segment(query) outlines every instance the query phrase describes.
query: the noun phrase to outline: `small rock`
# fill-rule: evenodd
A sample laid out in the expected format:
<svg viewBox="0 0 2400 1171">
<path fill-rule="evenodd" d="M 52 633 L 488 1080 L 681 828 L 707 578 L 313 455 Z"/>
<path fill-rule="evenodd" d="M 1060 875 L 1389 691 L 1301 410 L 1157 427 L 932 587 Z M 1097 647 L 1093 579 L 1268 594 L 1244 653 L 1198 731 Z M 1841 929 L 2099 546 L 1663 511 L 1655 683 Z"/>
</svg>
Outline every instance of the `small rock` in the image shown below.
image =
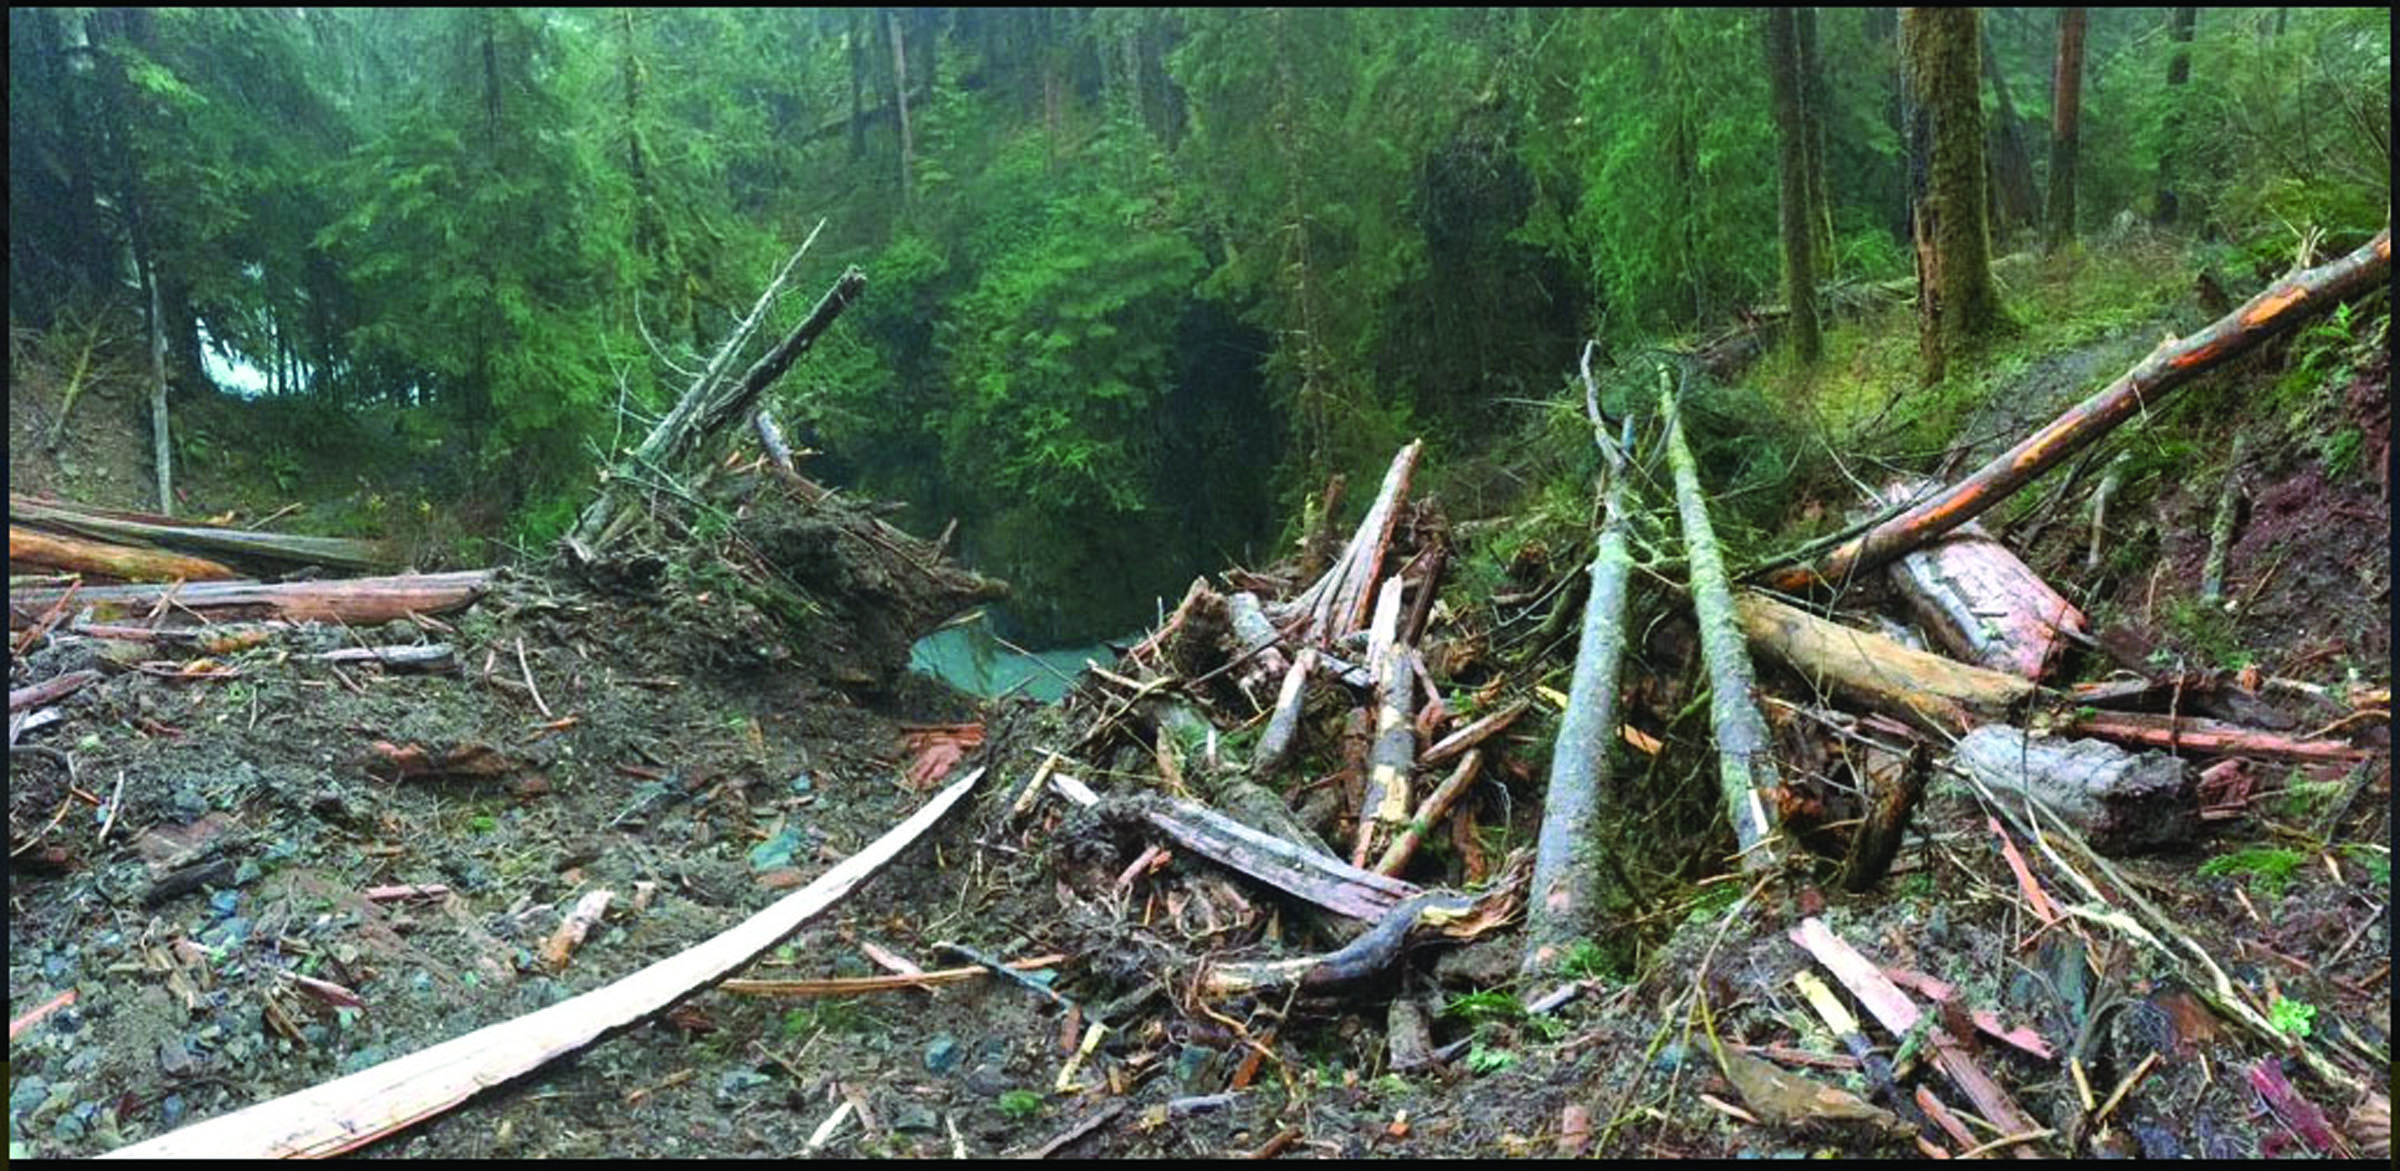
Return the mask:
<svg viewBox="0 0 2400 1171">
<path fill-rule="evenodd" d="M 932 1109 L 913 1098 L 896 1097 L 883 1103 L 883 1120 L 894 1130 L 903 1133 L 925 1134 L 938 1132 L 939 1123 Z"/>
<path fill-rule="evenodd" d="M 997 1068 L 989 1065 L 978 1065 L 965 1076 L 964 1083 L 969 1091 L 985 1098 L 998 1098 L 1001 1094 L 1014 1087 L 1010 1079 Z"/>
<path fill-rule="evenodd" d="M 196 1060 L 179 1039 L 171 1039 L 160 1045 L 159 1060 L 161 1071 L 172 1077 L 184 1077 L 195 1071 L 198 1064 Z"/>
<path fill-rule="evenodd" d="M 49 1091 L 49 1084 L 43 1077 L 31 1074 L 16 1079 L 10 1090 L 9 1107 L 12 1116 L 30 1113 L 40 1106 L 45 1100 Z"/>
<path fill-rule="evenodd" d="M 181 1094 L 170 1094 L 160 1103 L 162 1123 L 171 1128 L 181 1124 L 189 1108 Z"/>
<path fill-rule="evenodd" d="M 948 1073 L 958 1065 L 964 1056 L 964 1048 L 956 1038 L 944 1032 L 936 1036 L 925 1050 L 924 1063 L 929 1072 L 939 1075 Z"/>
</svg>

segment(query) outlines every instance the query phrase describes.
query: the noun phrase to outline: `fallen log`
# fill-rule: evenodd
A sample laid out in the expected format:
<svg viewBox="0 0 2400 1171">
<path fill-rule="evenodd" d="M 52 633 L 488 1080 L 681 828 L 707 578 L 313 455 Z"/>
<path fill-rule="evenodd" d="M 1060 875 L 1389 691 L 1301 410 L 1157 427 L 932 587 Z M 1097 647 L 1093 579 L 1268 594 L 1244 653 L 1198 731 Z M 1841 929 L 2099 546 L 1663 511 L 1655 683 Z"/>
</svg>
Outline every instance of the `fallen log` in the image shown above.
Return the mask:
<svg viewBox="0 0 2400 1171">
<path fill-rule="evenodd" d="M 241 574 L 227 565 L 201 558 L 54 534 L 10 524 L 9 529 L 9 560 L 13 563 L 55 570 L 102 575 L 133 582 L 165 582 L 179 580 L 217 580 L 238 578 Z"/>
<path fill-rule="evenodd" d="M 168 517 L 83 508 L 52 501 L 37 500 L 12 494 L 9 505 L 12 520 L 61 529 L 104 540 L 135 541 L 164 548 L 205 551 L 292 565 L 316 565 L 353 570 L 387 568 L 400 564 L 401 558 L 385 543 L 353 539 L 296 535 L 178 523 Z"/>
<path fill-rule="evenodd" d="M 1132 817 L 1153 826 L 1195 854 L 1225 866 L 1333 913 L 1375 923 L 1403 902 L 1423 892 L 1415 885 L 1368 871 L 1265 834 L 1195 802 L 1147 795 L 1108 800 L 1100 812 Z M 1055 773 L 1049 779 L 1054 790 L 1085 807 L 1103 807 L 1104 799 L 1074 779 Z"/>
<path fill-rule="evenodd" d="M 2157 753 L 2133 754 L 2099 741 L 2034 739 L 2018 728 L 1996 725 L 1975 729 L 1954 746 L 1954 763 L 1997 793 L 2030 798 L 2071 826 L 2096 848 L 2113 855 L 2189 845 L 2199 831 L 2201 819 L 2191 780 L 2182 761 Z"/>
<path fill-rule="evenodd" d="M 2063 729 L 2069 734 L 2179 753 L 2207 756 L 2240 756 L 2295 763 L 2355 763 L 2368 753 L 2344 741 L 2331 739 L 2304 739 L 2202 717 L 2132 712 L 2091 712 L 2078 715 Z"/>
<path fill-rule="evenodd" d="M 2181 386 L 2344 301 L 2384 284 L 2390 271 L 2391 240 L 2388 226 L 2361 248 L 2335 262 L 2283 277 L 2230 314 L 2190 336 L 2165 342 L 2130 371 L 1949 488 L 1836 548 L 1814 568 L 1787 569 L 1770 579 L 1776 587 L 1791 593 L 1820 583 L 1838 583 L 1883 564 L 1967 522 L 2132 417 L 2156 406 Z"/>
<path fill-rule="evenodd" d="M 442 614 L 467 607 L 488 591 L 493 576 L 489 569 L 447 573 L 268 584 L 252 581 L 98 587 L 80 590 L 76 598 L 103 619 L 133 617 L 159 608 L 195 612 L 210 620 L 276 618 L 291 621 L 337 621 L 357 625 L 377 624 L 418 614 Z M 64 596 L 64 591 L 50 590 L 11 595 L 10 628 L 25 628 Z"/>
<path fill-rule="evenodd" d="M 1411 805 L 1411 777 L 1415 767 L 1416 745 L 1413 724 L 1415 711 L 1414 674 L 1409 665 L 1413 649 L 1396 641 L 1402 580 L 1395 574 L 1382 587 L 1370 636 L 1370 660 L 1375 672 L 1376 731 L 1368 762 L 1367 779 L 1350 860 L 1353 866 L 1364 866 L 1377 857 L 1405 829 Z"/>
<path fill-rule="evenodd" d="M 1314 666 L 1317 652 L 1313 646 L 1303 649 L 1288 667 L 1272 714 L 1254 752 L 1251 770 L 1254 777 L 1268 777 L 1281 766 L 1296 741 L 1304 706 L 1307 676 Z"/>
<path fill-rule="evenodd" d="M 69 672 L 21 689 L 13 689 L 9 696 L 9 711 L 13 712 L 54 702 L 99 679 L 100 672 L 86 669 Z"/>
<path fill-rule="evenodd" d="M 1887 574 L 1921 626 L 1939 643 L 1966 662 L 2036 680 L 2045 677 L 2067 645 L 2066 633 L 2082 633 L 2086 627 L 2084 615 L 1978 524 L 1970 522 L 1951 533 L 1901 557 L 1888 567 Z M 1895 484 L 1886 494 L 1886 500 L 1924 495 L 1928 485 Z"/>
<path fill-rule="evenodd" d="M 1529 701 L 1519 698 L 1444 737 L 1420 755 L 1417 764 L 1423 768 L 1435 767 L 1479 745 L 1484 741 L 1505 730 L 1530 707 Z"/>
<path fill-rule="evenodd" d="M 356 1149 L 447 1111 L 486 1089 L 504 1084 L 660 1013 L 739 969 L 836 905 L 929 832 L 974 789 L 984 772 L 980 768 L 944 791 L 897 826 L 811 883 L 714 938 L 597 990 L 329 1082 L 109 1152 L 108 1158 L 324 1157 Z"/>
<path fill-rule="evenodd" d="M 1824 620 L 1763 595 L 1747 591 L 1734 597 L 1735 619 L 1752 646 L 1810 682 L 1846 700 L 1924 727 L 1955 735 L 1988 720 L 2002 719 L 2035 692 L 2034 684 L 2023 678 L 1962 663 L 1905 646 L 1885 636 Z"/>
<path fill-rule="evenodd" d="M 1909 757 L 1903 758 L 1871 746 L 1862 746 L 1859 754 L 1865 762 L 1853 770 L 1864 804 L 1859 826 L 1854 830 L 1840 872 L 1841 888 L 1852 893 L 1865 893 L 1884 876 L 1895 856 L 1925 787 L 1927 754 L 1921 741 Z"/>
<path fill-rule="evenodd" d="M 1692 599 L 1711 686 L 1712 721 L 1719 760 L 1720 791 L 1736 835 L 1742 868 L 1748 872 L 1769 869 L 1779 861 L 1770 839 L 1776 829 L 1774 817 L 1762 795 L 1782 786 L 1766 725 L 1752 698 L 1753 672 L 1693 458 L 1684 437 L 1672 386 L 1662 386 L 1659 403 L 1665 423 L 1667 455 L 1672 469 L 1690 573 Z"/>
<path fill-rule="evenodd" d="M 1528 976 L 1550 974 L 1575 942 L 1593 937 L 1599 927 L 1601 885 L 1597 831 L 1602 804 L 1610 795 L 1609 750 L 1616 733 L 1618 678 L 1627 641 L 1624 623 L 1632 561 L 1627 534 L 1627 471 L 1623 450 L 1631 441 L 1631 419 L 1627 419 L 1623 445 L 1609 445 L 1589 369 L 1591 345 L 1583 351 L 1588 413 L 1606 462 L 1603 523 L 1588 574 L 1590 582 L 1567 704 L 1553 747 L 1528 905 L 1522 971 Z M 1477 726 L 1502 727 L 1525 709 L 1522 702 L 1477 722 L 1450 738 L 1458 741 Z"/>
<path fill-rule="evenodd" d="M 1471 784 L 1479 771 L 1482 758 L 1480 752 L 1470 751 L 1452 774 L 1425 799 L 1406 828 L 1387 850 L 1374 868 L 1375 872 L 1398 878 L 1426 836 Z"/>
</svg>

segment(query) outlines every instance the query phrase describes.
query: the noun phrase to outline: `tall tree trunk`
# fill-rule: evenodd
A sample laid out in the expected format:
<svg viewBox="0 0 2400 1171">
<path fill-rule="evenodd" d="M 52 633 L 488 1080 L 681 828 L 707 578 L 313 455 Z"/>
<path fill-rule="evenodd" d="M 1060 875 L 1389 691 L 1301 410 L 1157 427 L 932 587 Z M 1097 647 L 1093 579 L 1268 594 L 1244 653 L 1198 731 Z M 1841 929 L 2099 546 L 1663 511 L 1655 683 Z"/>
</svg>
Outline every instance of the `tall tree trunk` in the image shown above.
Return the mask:
<svg viewBox="0 0 2400 1171">
<path fill-rule="evenodd" d="M 1807 179 L 1812 216 L 1812 254 L 1818 270 L 1828 275 L 1833 275 L 1835 247 L 1833 218 L 1825 162 L 1829 139 L 1830 94 L 1817 36 L 1818 11 L 1813 6 L 1795 9 L 1805 133 Z"/>
<path fill-rule="evenodd" d="M 1276 139 L 1285 169 L 1287 220 L 1286 271 L 1290 273 L 1292 311 L 1287 314 L 1297 331 L 1301 444 L 1304 460 L 1311 464 L 1320 463 L 1331 419 L 1326 398 L 1312 286 L 1312 269 L 1302 161 L 1301 120 L 1305 116 L 1290 48 L 1289 11 L 1279 7 L 1271 11 L 1276 63 L 1276 97 L 1274 109 Z"/>
<path fill-rule="evenodd" d="M 1987 30 L 1981 39 L 1984 72 L 1989 79 L 1995 98 L 1997 120 L 1990 136 L 1993 188 L 1994 229 L 2012 229 L 2032 223 L 2038 210 L 2028 147 L 2020 118 L 2009 92 Z"/>
<path fill-rule="evenodd" d="M 866 69 L 865 42 L 870 38 L 864 10 L 854 8 L 848 11 L 847 41 L 849 74 L 849 105 L 848 135 L 852 160 L 863 158 L 865 151 L 865 142 L 862 94 Z"/>
<path fill-rule="evenodd" d="M 1941 380 L 1951 357 L 1976 345 L 1999 328 L 2002 320 L 1997 289 L 1991 274 L 1979 81 L 1979 9 L 1904 8 L 1901 31 L 1914 204 L 1913 219 L 1919 286 L 1920 336 L 1926 382 Z"/>
<path fill-rule="evenodd" d="M 2172 9 L 2170 37 L 2173 47 L 2167 75 L 2165 135 L 2158 168 L 2157 221 L 2164 226 L 2175 223 L 2181 211 L 2175 176 L 2175 157 L 2181 146 L 2180 140 L 2183 121 L 2182 103 L 2190 72 L 2190 45 L 2196 33 L 2197 8 L 2180 7 Z"/>
<path fill-rule="evenodd" d="M 2061 8 L 2058 23 L 2058 43 L 2053 82 L 2053 135 L 2051 145 L 2047 224 L 2047 247 L 2054 252 L 2074 240 L 2082 78 L 2087 9 L 2079 7 Z"/>
<path fill-rule="evenodd" d="M 907 99 L 908 88 L 905 43 L 903 25 L 897 10 L 885 10 L 894 59 L 894 84 L 900 151 L 900 186 L 903 208 L 909 203 L 911 192 L 911 176 L 913 169 L 913 146 Z"/>
<path fill-rule="evenodd" d="M 1803 110 L 1801 62 L 1796 17 L 1791 8 L 1765 9 L 1767 63 L 1779 153 L 1780 224 L 1785 301 L 1790 313 L 1789 328 L 1795 355 L 1804 363 L 1814 363 L 1820 355 L 1821 341 L 1815 303 L 1815 282 L 1812 249 L 1815 226 L 1806 160 L 1808 129 Z"/>
</svg>

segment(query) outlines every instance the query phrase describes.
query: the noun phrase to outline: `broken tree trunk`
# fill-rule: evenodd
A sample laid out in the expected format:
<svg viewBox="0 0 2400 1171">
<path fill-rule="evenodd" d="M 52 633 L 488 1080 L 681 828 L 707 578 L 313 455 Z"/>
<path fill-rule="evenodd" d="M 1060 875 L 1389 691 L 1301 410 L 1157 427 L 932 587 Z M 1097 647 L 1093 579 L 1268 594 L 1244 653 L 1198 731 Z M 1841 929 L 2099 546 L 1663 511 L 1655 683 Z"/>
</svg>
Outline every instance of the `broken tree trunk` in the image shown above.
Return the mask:
<svg viewBox="0 0 2400 1171">
<path fill-rule="evenodd" d="M 298 535 L 175 523 L 172 517 L 80 507 L 11 494 L 8 505 L 12 520 L 111 541 L 131 541 L 162 548 L 194 550 L 291 565 L 318 565 L 341 569 L 383 569 L 400 563 L 400 558 L 386 545 L 376 541 Z"/>
<path fill-rule="evenodd" d="M 1590 345 L 1585 355 L 1588 413 L 1606 462 L 1604 517 L 1595 557 L 1589 567 L 1589 589 L 1565 713 L 1554 743 L 1527 912 L 1522 970 L 1530 976 L 1554 971 L 1570 945 L 1597 933 L 1601 907 L 1598 826 L 1600 808 L 1610 789 L 1609 750 L 1616 733 L 1617 682 L 1626 644 L 1624 621 L 1632 560 L 1627 539 L 1627 473 L 1622 446 L 1608 444 L 1589 371 Z M 1630 418 L 1623 436 L 1631 441 Z"/>
<path fill-rule="evenodd" d="M 419 614 L 440 614 L 467 607 L 489 590 L 491 571 L 477 571 L 273 584 L 245 580 L 196 584 L 114 586 L 83 589 L 76 594 L 77 603 L 92 605 L 95 618 L 132 617 L 157 609 L 195 612 L 210 620 L 277 618 L 293 621 L 337 621 L 357 625 L 376 624 Z M 10 596 L 10 626 L 15 630 L 31 624 L 64 596 L 65 591 L 44 589 Z"/>
<path fill-rule="evenodd" d="M 1965 661 L 2039 681 L 2053 667 L 2068 641 L 2063 632 L 2082 633 L 2086 626 L 2084 615 L 1978 524 L 1971 523 L 1896 560 L 1887 573 L 1923 628 L 1947 649 Z M 1886 503 L 1923 495 L 1931 485 L 1900 483 L 1886 490 Z"/>
<path fill-rule="evenodd" d="M 1998 793 L 2034 799 L 2079 832 L 2095 848 L 2111 854 L 2187 846 L 2199 831 L 2201 815 L 2183 762 L 2159 753 L 2134 754 L 2093 740 L 2062 741 L 2030 738 L 2018 728 L 1995 725 L 1977 729 L 1958 741 L 1953 751 L 1956 764 Z"/>
<path fill-rule="evenodd" d="M 676 405 L 619 466 L 632 471 L 666 468 L 727 422 L 748 414 L 764 390 L 790 368 L 859 295 L 867 278 L 856 268 L 847 269 L 810 312 L 779 344 L 755 362 L 738 382 L 726 386 L 724 379 L 734 358 L 764 321 L 791 270 L 810 247 L 806 241 L 766 288 L 748 316 L 739 324 Z M 588 547 L 603 543 L 618 506 L 617 487 L 627 477 L 611 474 L 580 518 L 571 539 Z"/>
<path fill-rule="evenodd" d="M 1415 765 L 1416 745 L 1413 726 L 1415 709 L 1414 676 L 1408 661 L 1414 650 L 1396 640 L 1402 582 L 1396 574 L 1382 584 L 1370 637 L 1371 661 L 1375 674 L 1376 732 L 1368 762 L 1367 780 L 1350 862 L 1362 867 L 1378 857 L 1406 827 L 1411 805 L 1410 781 Z"/>
<path fill-rule="evenodd" d="M 1414 440 L 1394 457 L 1376 498 L 1334 566 L 1282 610 L 1285 620 L 1295 613 L 1309 616 L 1301 635 L 1325 646 L 1357 629 L 1366 616 L 1381 568 L 1423 443 Z"/>
<path fill-rule="evenodd" d="M 1267 777 L 1279 768 L 1295 743 L 1304 706 L 1307 676 L 1315 664 L 1317 652 L 1313 646 L 1303 649 L 1288 668 L 1272 716 L 1256 747 L 1251 770 L 1253 777 Z"/>
<path fill-rule="evenodd" d="M 2152 408 L 2197 376 L 2249 351 L 2346 299 L 2384 284 L 2390 272 L 2391 238 L 2387 227 L 2362 247 L 2338 261 L 2281 278 L 2232 313 L 2192 335 L 2165 343 L 2124 375 L 1948 489 L 1838 547 L 1814 569 L 1789 569 L 1772 579 L 1777 588 L 1794 591 L 1822 582 L 1843 582 L 1856 573 L 1879 566 L 1967 522 L 2135 415 Z"/>
<path fill-rule="evenodd" d="M 1661 386 L 1660 407 L 1665 423 L 1667 455 L 1672 468 L 1690 573 L 1692 600 L 1712 690 L 1712 721 L 1718 753 L 1721 792 L 1736 835 L 1741 866 L 1746 871 L 1766 870 L 1779 861 L 1769 840 L 1776 827 L 1762 793 L 1781 787 L 1766 724 L 1752 697 L 1753 673 L 1693 458 L 1682 433 L 1678 407 L 1671 386 Z"/>
<path fill-rule="evenodd" d="M 345 1077 L 112 1151 L 105 1157 L 192 1158 L 329 1156 L 360 1147 L 445 1112 L 486 1089 L 508 1082 L 643 1021 L 725 978 L 837 904 L 931 830 L 974 788 L 984 773 L 980 768 L 937 796 L 888 833 L 792 894 L 707 941 L 597 990 Z"/>
<path fill-rule="evenodd" d="M 9 562 L 49 569 L 103 575 L 132 582 L 164 582 L 180 580 L 221 580 L 237 578 L 241 575 L 231 567 L 201 558 L 46 533 L 12 524 L 9 528 Z"/>
<path fill-rule="evenodd" d="M 1386 851 L 1373 869 L 1378 873 L 1396 878 L 1406 866 L 1425 837 L 1473 782 L 1480 768 L 1482 758 L 1480 751 L 1469 751 L 1456 770 L 1427 797 L 1408 826 Z"/>
<path fill-rule="evenodd" d="M 1956 735 L 1984 721 L 2004 718 L 2036 689 L 2025 678 L 1960 663 L 1904 645 L 1888 637 L 1821 619 L 1761 594 L 1746 591 L 1734 598 L 1735 617 L 1749 643 L 1807 680 L 1844 699 L 1922 726 Z"/>
</svg>

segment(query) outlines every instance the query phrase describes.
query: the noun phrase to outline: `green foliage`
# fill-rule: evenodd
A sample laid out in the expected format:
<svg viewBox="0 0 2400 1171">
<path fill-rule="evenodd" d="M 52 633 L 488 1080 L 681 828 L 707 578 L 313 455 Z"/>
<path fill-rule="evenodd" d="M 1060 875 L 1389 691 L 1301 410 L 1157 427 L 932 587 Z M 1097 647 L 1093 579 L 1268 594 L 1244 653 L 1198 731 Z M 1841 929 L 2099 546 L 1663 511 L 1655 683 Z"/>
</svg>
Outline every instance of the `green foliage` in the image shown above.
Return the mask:
<svg viewBox="0 0 2400 1171">
<path fill-rule="evenodd" d="M 1488 1045 L 1479 1039 L 1470 1044 L 1465 1060 L 1470 1071 L 1479 1075 L 1497 1072 L 1513 1066 L 1520 1060 L 1520 1056 L 1513 1051 Z"/>
<path fill-rule="evenodd" d="M 1047 1107 L 1041 1095 L 1032 1091 L 1016 1089 L 1003 1092 L 997 1100 L 997 1106 L 1003 1115 L 1014 1121 L 1022 1123 L 1039 1117 L 1047 1112 Z"/>
<path fill-rule="evenodd" d="M 2199 867 L 2198 873 L 2204 876 L 2245 876 L 2252 887 L 2272 896 L 2279 896 L 2297 871 L 2307 860 L 2307 855 L 2295 850 L 2272 847 L 2252 847 L 2209 859 Z"/>
<path fill-rule="evenodd" d="M 2355 864 L 2366 870 L 2370 879 L 2378 885 L 2388 887 L 2390 883 L 2391 862 L 2388 852 L 2379 852 L 2371 846 L 2354 844 L 2343 847 L 2343 852 Z"/>
<path fill-rule="evenodd" d="M 1512 994 L 1488 989 L 1454 996 L 1444 1006 L 1444 1014 L 1478 1025 L 1499 1021 L 1522 1020 L 1526 1014 L 1522 1001 Z"/>
<path fill-rule="evenodd" d="M 2304 1002 L 2277 997 L 2271 1006 L 2269 1016 L 2270 1022 L 2279 1032 L 2296 1039 L 2305 1039 L 2313 1033 L 2313 1023 L 2317 1010 L 2315 1006 Z"/>
</svg>

